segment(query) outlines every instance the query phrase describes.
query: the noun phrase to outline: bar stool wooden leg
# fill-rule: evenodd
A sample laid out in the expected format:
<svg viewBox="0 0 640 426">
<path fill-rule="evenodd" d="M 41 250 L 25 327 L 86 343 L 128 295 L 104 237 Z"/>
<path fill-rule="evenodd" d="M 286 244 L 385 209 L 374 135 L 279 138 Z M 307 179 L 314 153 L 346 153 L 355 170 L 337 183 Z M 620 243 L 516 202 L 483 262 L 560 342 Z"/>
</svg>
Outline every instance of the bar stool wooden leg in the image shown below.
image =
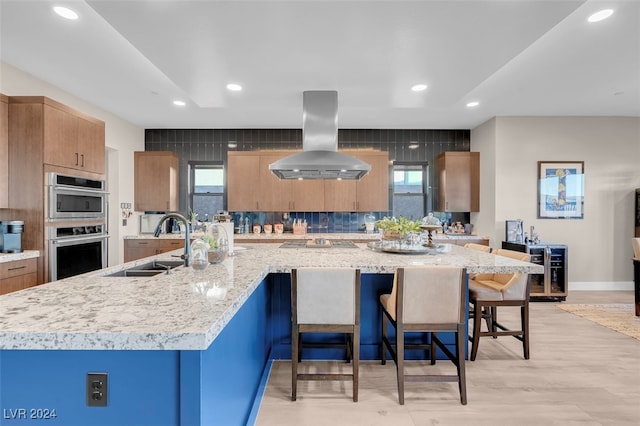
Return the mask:
<svg viewBox="0 0 640 426">
<path fill-rule="evenodd" d="M 292 343 L 291 341 L 292 355 L 291 359 L 292 373 L 291 375 L 292 379 L 292 393 L 291 400 L 296 402 L 297 394 L 297 380 L 299 356 L 299 348 L 300 350 L 299 341 L 299 334 L 298 329 L 295 325 L 292 330 Z"/>
<path fill-rule="evenodd" d="M 458 325 L 458 330 L 456 334 L 456 353 L 457 361 L 456 365 L 458 374 L 459 389 L 461 401 L 463 405 L 467 405 L 466 384 L 465 357 L 464 350 L 465 337 L 464 325 Z"/>
<path fill-rule="evenodd" d="M 473 302 L 474 316 L 474 323 L 472 337 L 472 347 L 470 357 L 469 357 L 471 361 L 475 361 L 477 353 L 480 335 L 480 330 L 482 318 L 482 308 L 479 301 Z"/>
<path fill-rule="evenodd" d="M 527 302 L 525 305 L 521 307 L 521 316 L 522 332 L 522 336 L 524 356 L 525 359 L 530 359 L 529 336 L 528 329 L 529 331 L 529 307 Z"/>
<path fill-rule="evenodd" d="M 381 363 L 382 365 L 386 365 L 386 348 L 384 340 L 388 335 L 388 322 L 385 317 L 384 312 L 382 315 L 382 324 L 381 326 L 382 330 L 381 351 Z"/>
<path fill-rule="evenodd" d="M 404 335 L 404 331 L 396 327 L 396 354 L 397 376 L 399 399 L 399 404 L 404 406 L 404 352 L 405 348 Z"/>
</svg>

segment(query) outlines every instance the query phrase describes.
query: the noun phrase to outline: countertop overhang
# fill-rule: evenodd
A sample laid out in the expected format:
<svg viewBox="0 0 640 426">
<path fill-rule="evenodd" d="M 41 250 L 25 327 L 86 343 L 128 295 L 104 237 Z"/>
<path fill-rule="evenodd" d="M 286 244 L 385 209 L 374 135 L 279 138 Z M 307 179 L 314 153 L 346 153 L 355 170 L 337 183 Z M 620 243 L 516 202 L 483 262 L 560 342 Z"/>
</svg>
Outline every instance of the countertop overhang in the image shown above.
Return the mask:
<svg viewBox="0 0 640 426">
<path fill-rule="evenodd" d="M 149 261 L 147 258 L 0 296 L 0 349 L 97 350 L 206 350 L 269 273 L 289 273 L 292 268 L 308 266 L 339 266 L 359 268 L 363 274 L 393 274 L 397 267 L 416 265 L 449 265 L 466 267 L 468 273 L 543 273 L 543 266 L 454 246 L 448 254 L 405 255 L 374 252 L 361 243 L 357 248 L 306 249 L 301 250 L 281 249 L 279 244 L 243 244 L 239 247 L 236 242 L 236 254 L 220 264 L 209 265 L 203 272 L 179 266 L 172 273 L 142 278 L 109 277 L 108 274 Z M 181 253 L 182 249 L 152 257 L 165 260 Z"/>
<path fill-rule="evenodd" d="M 10 262 L 15 261 L 41 257 L 40 256 L 40 252 L 37 250 L 25 250 L 19 253 L 0 253 L 0 263 Z"/>
</svg>

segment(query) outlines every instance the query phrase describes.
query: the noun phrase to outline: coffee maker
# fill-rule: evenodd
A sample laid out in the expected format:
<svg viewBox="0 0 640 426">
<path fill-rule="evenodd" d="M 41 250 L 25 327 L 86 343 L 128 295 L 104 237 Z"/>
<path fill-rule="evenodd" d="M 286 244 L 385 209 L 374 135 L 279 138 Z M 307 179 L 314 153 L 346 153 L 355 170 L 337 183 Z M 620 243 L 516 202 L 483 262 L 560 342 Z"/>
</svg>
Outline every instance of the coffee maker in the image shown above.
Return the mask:
<svg viewBox="0 0 640 426">
<path fill-rule="evenodd" d="M 21 241 L 24 225 L 24 221 L 11 220 L 13 221 L 0 221 L 0 252 L 5 253 L 22 253 Z"/>
</svg>

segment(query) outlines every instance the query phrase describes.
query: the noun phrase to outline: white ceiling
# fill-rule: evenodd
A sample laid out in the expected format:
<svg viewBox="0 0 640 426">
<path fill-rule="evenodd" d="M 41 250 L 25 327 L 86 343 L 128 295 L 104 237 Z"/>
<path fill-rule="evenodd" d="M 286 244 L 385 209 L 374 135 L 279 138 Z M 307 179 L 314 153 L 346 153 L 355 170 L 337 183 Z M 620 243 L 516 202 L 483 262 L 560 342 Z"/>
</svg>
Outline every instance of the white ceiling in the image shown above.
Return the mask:
<svg viewBox="0 0 640 426">
<path fill-rule="evenodd" d="M 0 0 L 0 59 L 143 128 L 302 128 L 302 92 L 306 90 L 337 90 L 339 94 L 339 128 L 472 128 L 495 116 L 558 115 L 640 116 L 640 1 L 553 1 L 549 0 L 455 1 L 214 1 L 161 0 L 89 1 Z M 53 13 L 52 5 L 66 5 L 81 15 L 77 21 L 64 20 Z M 614 15 L 604 21 L 590 25 L 586 17 L 603 8 L 614 8 Z M 229 82 L 242 83 L 244 91 L 228 92 L 224 86 Z M 430 86 L 423 92 L 413 93 L 409 87 L 422 81 Z M 185 100 L 186 107 L 174 107 L 173 99 Z M 480 101 L 477 108 L 466 108 L 467 101 Z"/>
</svg>

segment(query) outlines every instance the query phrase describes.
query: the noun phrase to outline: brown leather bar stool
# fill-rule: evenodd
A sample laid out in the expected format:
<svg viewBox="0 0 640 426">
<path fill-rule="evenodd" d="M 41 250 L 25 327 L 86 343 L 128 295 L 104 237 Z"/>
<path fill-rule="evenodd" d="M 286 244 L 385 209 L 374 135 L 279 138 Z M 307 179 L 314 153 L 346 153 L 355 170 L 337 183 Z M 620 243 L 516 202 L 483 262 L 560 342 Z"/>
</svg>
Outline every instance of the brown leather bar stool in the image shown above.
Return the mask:
<svg viewBox="0 0 640 426">
<path fill-rule="evenodd" d="M 397 268 L 391 294 L 380 295 L 380 305 L 382 309 L 382 334 L 381 355 L 382 365 L 386 364 L 386 349 L 390 353 L 396 365 L 399 403 L 404 405 L 404 381 L 458 381 L 461 403 L 466 406 L 465 347 L 465 291 L 466 271 L 462 268 L 439 266 Z M 405 349 L 421 349 L 426 345 L 413 345 L 405 344 L 405 332 L 431 332 L 430 354 L 432 366 L 436 361 L 436 345 L 453 362 L 457 369 L 457 375 L 411 375 L 405 373 Z M 455 355 L 437 338 L 437 333 L 442 331 L 455 332 Z M 394 341 L 389 340 L 388 323 L 392 324 L 396 331 Z"/>
<path fill-rule="evenodd" d="M 530 356 L 529 341 L 529 292 L 530 286 L 528 274 L 511 273 L 503 274 L 477 274 L 469 279 L 469 299 L 471 306 L 470 319 L 473 319 L 473 331 L 469 339 L 472 343 L 470 358 L 471 362 L 476 359 L 480 337 L 490 336 L 494 338 L 505 335 L 514 337 L 523 343 L 524 358 L 528 360 Z M 520 307 L 521 326 L 519 330 L 511 330 L 498 322 L 497 308 L 501 306 L 513 306 Z M 529 254 L 502 249 L 495 249 L 493 254 L 528 262 L 530 258 Z M 487 331 L 481 331 L 481 320 L 484 316 L 487 322 Z"/>
<path fill-rule="evenodd" d="M 291 273 L 292 347 L 292 402 L 297 399 L 297 380 L 351 380 L 353 388 L 353 401 L 358 402 L 359 355 L 360 351 L 360 270 L 351 268 L 317 268 L 309 267 L 293 269 Z M 343 333 L 347 335 L 347 361 L 352 358 L 352 370 L 351 374 L 335 373 L 298 373 L 298 366 L 301 362 L 301 333 Z M 329 343 L 329 347 L 335 346 Z"/>
</svg>

